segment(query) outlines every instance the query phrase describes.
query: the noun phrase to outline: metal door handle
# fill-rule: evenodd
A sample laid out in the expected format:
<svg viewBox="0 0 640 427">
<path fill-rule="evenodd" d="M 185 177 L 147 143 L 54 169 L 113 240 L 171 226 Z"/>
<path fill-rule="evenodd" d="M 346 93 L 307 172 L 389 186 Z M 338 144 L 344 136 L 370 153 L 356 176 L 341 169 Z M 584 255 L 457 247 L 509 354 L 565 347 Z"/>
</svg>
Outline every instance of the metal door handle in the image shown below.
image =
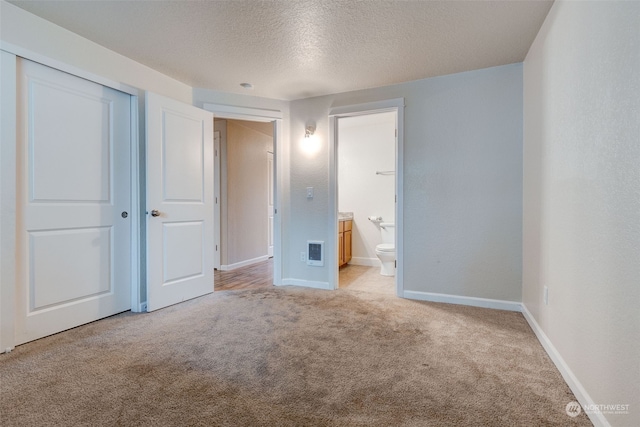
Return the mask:
<svg viewBox="0 0 640 427">
<path fill-rule="evenodd" d="M 156 217 L 160 216 L 160 212 L 159 211 L 154 209 L 154 210 L 151 211 L 151 215 L 152 217 Z"/>
</svg>

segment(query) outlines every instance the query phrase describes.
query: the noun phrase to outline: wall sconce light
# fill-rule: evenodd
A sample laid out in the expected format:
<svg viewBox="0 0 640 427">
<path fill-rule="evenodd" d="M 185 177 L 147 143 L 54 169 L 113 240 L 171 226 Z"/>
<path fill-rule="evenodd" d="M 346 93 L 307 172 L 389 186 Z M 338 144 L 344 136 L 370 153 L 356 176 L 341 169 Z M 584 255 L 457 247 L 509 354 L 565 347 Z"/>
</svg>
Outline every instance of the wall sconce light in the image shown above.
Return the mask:
<svg viewBox="0 0 640 427">
<path fill-rule="evenodd" d="M 300 141 L 301 143 L 300 147 L 307 157 L 312 158 L 319 152 L 321 148 L 321 144 L 319 138 L 315 134 L 316 126 L 315 128 L 315 124 L 306 125 L 305 130 L 304 138 Z"/>
<path fill-rule="evenodd" d="M 313 134 L 314 136 L 315 128 L 314 126 L 307 126 L 305 130 L 305 138 L 310 138 Z"/>
</svg>

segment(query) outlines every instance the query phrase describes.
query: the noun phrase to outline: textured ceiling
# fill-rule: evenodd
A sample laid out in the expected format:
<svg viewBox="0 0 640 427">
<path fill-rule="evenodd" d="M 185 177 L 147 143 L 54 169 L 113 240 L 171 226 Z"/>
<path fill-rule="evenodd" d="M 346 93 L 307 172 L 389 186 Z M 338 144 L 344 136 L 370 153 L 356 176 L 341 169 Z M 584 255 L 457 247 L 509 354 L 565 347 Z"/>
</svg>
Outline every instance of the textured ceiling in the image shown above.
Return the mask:
<svg viewBox="0 0 640 427">
<path fill-rule="evenodd" d="M 523 60 L 553 1 L 460 1 L 324 0 L 142 1 L 138 0 L 100 1 L 30 1 L 9 2 L 194 87 L 290 100 L 392 84 L 435 76 L 519 62 Z M 252 82 L 255 90 L 248 91 L 238 86 L 242 82 Z"/>
</svg>

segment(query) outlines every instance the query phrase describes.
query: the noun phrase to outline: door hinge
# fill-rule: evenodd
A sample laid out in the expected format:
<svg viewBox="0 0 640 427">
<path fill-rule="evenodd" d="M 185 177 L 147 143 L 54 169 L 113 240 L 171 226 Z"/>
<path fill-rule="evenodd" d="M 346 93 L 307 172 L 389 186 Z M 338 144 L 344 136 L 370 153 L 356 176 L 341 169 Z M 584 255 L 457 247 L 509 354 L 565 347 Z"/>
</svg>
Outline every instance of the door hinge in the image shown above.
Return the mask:
<svg viewBox="0 0 640 427">
<path fill-rule="evenodd" d="M 274 209 L 274 214 L 277 214 L 277 209 Z"/>
<path fill-rule="evenodd" d="M 213 151 L 215 151 L 215 155 L 217 158 L 218 154 L 218 150 L 217 149 Z"/>
<path fill-rule="evenodd" d="M 397 268 L 397 260 L 394 260 L 394 268 Z"/>
<path fill-rule="evenodd" d="M 219 203 L 218 202 L 218 198 L 216 196 L 215 198 L 215 204 Z"/>
<path fill-rule="evenodd" d="M 394 198 L 394 202 L 397 203 L 397 195 L 395 195 Z"/>
<path fill-rule="evenodd" d="M 215 251 L 218 251 L 218 245 L 215 245 Z"/>
<path fill-rule="evenodd" d="M 399 136 L 398 135 L 398 129 L 395 129 L 395 137 Z"/>
</svg>

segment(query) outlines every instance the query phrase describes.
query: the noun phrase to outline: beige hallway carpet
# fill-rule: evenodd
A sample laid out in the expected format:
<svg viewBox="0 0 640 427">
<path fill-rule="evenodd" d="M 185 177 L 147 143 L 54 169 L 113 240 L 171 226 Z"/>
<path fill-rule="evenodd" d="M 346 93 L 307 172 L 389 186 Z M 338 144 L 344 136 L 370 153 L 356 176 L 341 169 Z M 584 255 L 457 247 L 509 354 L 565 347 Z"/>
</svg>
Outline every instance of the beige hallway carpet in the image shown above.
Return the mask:
<svg viewBox="0 0 640 427">
<path fill-rule="evenodd" d="M 0 425 L 5 426 L 338 426 L 556 426 L 592 425 L 584 414 L 572 419 L 565 412 L 565 405 L 575 399 L 520 313 L 411 301 L 384 295 L 349 290 L 325 291 L 289 287 L 219 292 L 148 314 L 125 313 L 30 343 L 0 357 Z"/>
</svg>

